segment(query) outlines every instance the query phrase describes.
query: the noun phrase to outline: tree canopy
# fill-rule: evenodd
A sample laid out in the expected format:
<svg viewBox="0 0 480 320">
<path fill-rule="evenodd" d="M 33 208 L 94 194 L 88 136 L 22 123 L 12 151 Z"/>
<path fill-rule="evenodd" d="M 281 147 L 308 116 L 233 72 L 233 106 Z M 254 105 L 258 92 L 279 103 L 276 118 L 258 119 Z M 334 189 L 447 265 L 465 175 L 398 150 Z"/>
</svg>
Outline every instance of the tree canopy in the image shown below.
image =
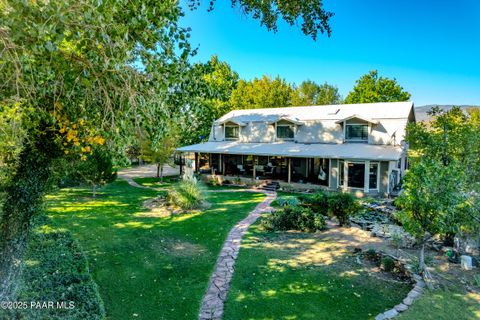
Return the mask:
<svg viewBox="0 0 480 320">
<path fill-rule="evenodd" d="M 340 104 L 342 100 L 337 87 L 330 85 L 327 83 L 320 85 L 311 80 L 307 80 L 302 82 L 299 86 L 295 88 L 292 94 L 291 104 L 294 106 L 300 106 L 323 105 Z"/>
<path fill-rule="evenodd" d="M 412 95 L 404 90 L 403 87 L 398 84 L 396 79 L 390 79 L 385 77 L 379 76 L 377 71 L 373 70 L 366 74 L 356 81 L 356 84 L 351 92 L 347 96 L 345 99 L 345 103 L 349 104 L 360 103 L 389 102 L 408 101 Z"/>
<path fill-rule="evenodd" d="M 316 41 L 319 31 L 321 34 L 326 33 L 329 37 L 331 33 L 330 20 L 335 14 L 324 9 L 322 0 L 283 1 L 279 0 L 273 0 L 266 2 L 251 0 L 231 0 L 232 7 L 238 7 L 243 13 L 252 17 L 257 20 L 269 30 L 277 31 L 278 18 L 282 17 L 284 21 L 290 25 L 301 25 L 301 29 L 304 34 L 310 36 Z M 190 0 L 191 7 L 196 8 L 201 2 L 197 0 Z M 210 9 L 213 9 L 216 0 L 210 0 Z"/>
<path fill-rule="evenodd" d="M 246 109 L 271 108 L 291 106 L 291 99 L 293 92 L 292 86 L 283 79 L 278 76 L 274 78 L 263 75 L 262 78 L 255 78 L 250 81 L 240 80 L 238 83 L 236 88 L 232 91 L 230 103 L 236 109 Z"/>
<path fill-rule="evenodd" d="M 237 72 L 233 71 L 227 63 L 219 60 L 217 56 L 212 56 L 208 62 L 194 64 L 191 69 L 193 85 L 188 88 L 192 97 L 189 102 L 189 106 L 183 121 L 184 128 L 181 142 L 184 144 L 192 144 L 208 138 L 212 122 L 232 110 L 231 95 L 239 80 L 239 76 Z"/>
</svg>

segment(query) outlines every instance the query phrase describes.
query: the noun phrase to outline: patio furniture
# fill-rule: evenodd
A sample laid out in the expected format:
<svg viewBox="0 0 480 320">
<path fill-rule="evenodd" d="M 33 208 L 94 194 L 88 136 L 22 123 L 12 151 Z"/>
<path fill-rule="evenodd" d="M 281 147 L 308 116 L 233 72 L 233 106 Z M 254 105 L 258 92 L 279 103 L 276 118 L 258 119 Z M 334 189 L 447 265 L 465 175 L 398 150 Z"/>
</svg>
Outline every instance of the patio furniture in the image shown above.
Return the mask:
<svg viewBox="0 0 480 320">
<path fill-rule="evenodd" d="M 237 168 L 240 173 L 240 174 L 244 174 L 245 172 L 245 168 L 244 170 L 243 165 L 239 164 L 238 166 L 237 164 Z"/>
<path fill-rule="evenodd" d="M 265 169 L 263 165 L 256 165 L 255 167 L 256 171 L 262 173 L 262 175 L 265 171 Z"/>
</svg>

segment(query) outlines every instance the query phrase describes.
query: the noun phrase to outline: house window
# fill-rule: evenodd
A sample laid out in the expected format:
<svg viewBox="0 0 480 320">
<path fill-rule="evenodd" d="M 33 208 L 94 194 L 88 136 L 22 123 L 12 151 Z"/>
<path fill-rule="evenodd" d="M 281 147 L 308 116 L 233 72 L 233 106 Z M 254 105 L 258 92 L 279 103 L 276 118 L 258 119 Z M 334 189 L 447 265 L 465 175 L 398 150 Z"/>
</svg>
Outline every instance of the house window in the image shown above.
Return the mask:
<svg viewBox="0 0 480 320">
<path fill-rule="evenodd" d="M 349 162 L 348 165 L 348 187 L 355 188 L 364 188 L 365 180 L 365 163 L 355 163 Z"/>
<path fill-rule="evenodd" d="M 367 141 L 368 139 L 368 125 L 360 124 L 347 124 L 346 127 L 346 140 L 357 141 Z"/>
<path fill-rule="evenodd" d="M 278 125 L 277 123 L 277 137 L 278 139 L 293 140 L 294 138 L 294 130 L 293 125 Z"/>
<path fill-rule="evenodd" d="M 378 172 L 379 164 L 377 163 L 370 163 L 369 180 L 369 189 L 377 189 L 378 187 Z"/>
<path fill-rule="evenodd" d="M 239 126 L 225 126 L 225 138 L 229 140 L 235 140 L 239 138 Z"/>
</svg>

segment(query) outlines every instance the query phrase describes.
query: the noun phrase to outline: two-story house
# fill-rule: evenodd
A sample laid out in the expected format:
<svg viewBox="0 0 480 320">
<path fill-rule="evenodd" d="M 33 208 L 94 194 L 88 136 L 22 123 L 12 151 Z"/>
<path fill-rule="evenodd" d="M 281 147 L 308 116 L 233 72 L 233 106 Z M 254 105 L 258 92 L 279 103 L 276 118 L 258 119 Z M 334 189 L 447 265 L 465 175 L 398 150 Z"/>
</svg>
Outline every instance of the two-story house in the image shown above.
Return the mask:
<svg viewBox="0 0 480 320">
<path fill-rule="evenodd" d="M 268 179 L 299 186 L 351 191 L 361 194 L 384 195 L 390 194 L 407 168 L 405 134 L 407 124 L 416 121 L 412 102 L 395 102 L 393 103 L 377 103 L 238 110 L 231 111 L 212 124 L 210 136 L 207 142 L 178 148 L 178 152 L 195 154 L 195 168 L 199 172 L 230 177 L 247 177 L 251 179 Z"/>
</svg>

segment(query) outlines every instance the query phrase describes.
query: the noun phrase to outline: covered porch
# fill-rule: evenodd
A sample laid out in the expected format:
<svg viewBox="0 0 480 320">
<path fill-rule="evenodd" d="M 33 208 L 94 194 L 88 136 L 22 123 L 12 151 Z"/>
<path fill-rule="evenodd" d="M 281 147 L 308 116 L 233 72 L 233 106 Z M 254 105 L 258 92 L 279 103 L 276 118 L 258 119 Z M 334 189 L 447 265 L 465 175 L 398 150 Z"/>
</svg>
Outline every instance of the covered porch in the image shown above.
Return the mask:
<svg viewBox="0 0 480 320">
<path fill-rule="evenodd" d="M 265 143 L 245 143 L 222 141 L 224 142 L 208 142 L 176 149 L 184 154 L 188 153 L 196 172 L 229 179 L 240 178 L 255 184 L 260 180 L 273 180 L 298 189 L 308 189 L 322 188 L 332 190 L 342 190 L 354 193 L 359 196 L 366 194 L 375 195 L 388 195 L 392 189 L 390 181 L 397 169 L 397 164 L 402 157 L 403 151 L 401 147 L 383 145 L 361 144 L 302 144 L 293 142 Z M 394 179 L 398 184 L 398 179 Z"/>
<path fill-rule="evenodd" d="M 328 187 L 329 183 L 330 161 L 325 158 L 313 158 L 274 156 L 241 155 L 223 154 L 201 153 L 194 153 L 195 169 L 196 173 L 241 177 L 256 180 L 276 180 L 291 183 L 309 183 L 321 185 Z"/>
</svg>

